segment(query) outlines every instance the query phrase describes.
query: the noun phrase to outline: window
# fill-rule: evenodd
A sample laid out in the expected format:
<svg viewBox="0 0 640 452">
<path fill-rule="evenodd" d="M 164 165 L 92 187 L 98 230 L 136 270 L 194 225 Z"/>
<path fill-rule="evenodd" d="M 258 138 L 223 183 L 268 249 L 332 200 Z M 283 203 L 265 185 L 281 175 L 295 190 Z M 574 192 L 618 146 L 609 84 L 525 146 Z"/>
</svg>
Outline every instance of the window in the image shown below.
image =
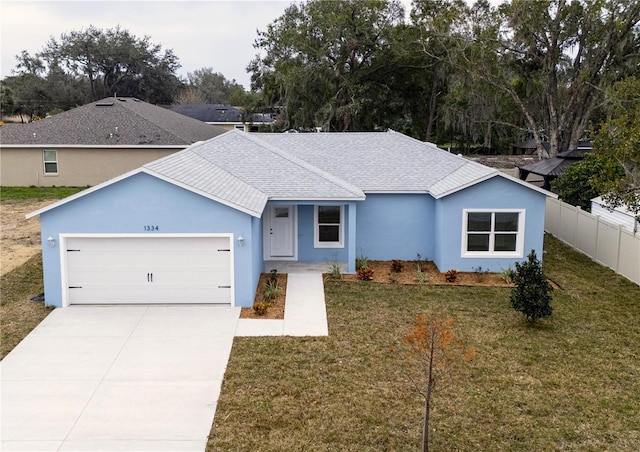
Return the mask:
<svg viewBox="0 0 640 452">
<path fill-rule="evenodd" d="M 58 173 L 57 150 L 44 150 L 43 153 L 44 175 L 57 175 Z"/>
<path fill-rule="evenodd" d="M 464 209 L 463 220 L 463 240 L 462 253 L 463 257 L 489 256 L 496 257 L 522 257 L 523 253 L 524 221 L 525 210 L 479 210 L 473 211 Z"/>
<path fill-rule="evenodd" d="M 314 244 L 315 248 L 340 248 L 344 247 L 344 225 L 343 227 L 344 210 L 343 206 L 315 206 L 315 221 Z"/>
</svg>

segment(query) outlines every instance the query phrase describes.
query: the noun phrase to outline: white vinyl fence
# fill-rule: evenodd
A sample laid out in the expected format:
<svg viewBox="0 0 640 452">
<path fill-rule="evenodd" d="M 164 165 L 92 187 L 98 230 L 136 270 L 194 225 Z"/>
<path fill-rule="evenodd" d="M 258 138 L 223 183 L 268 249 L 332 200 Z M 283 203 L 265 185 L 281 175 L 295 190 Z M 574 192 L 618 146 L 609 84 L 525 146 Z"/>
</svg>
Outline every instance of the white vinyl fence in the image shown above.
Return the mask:
<svg viewBox="0 0 640 452">
<path fill-rule="evenodd" d="M 545 230 L 597 262 L 608 267 L 636 283 L 640 285 L 640 234 L 636 234 L 620 226 L 604 221 L 600 217 L 586 212 L 579 208 L 555 199 L 548 197 L 546 205 Z"/>
</svg>

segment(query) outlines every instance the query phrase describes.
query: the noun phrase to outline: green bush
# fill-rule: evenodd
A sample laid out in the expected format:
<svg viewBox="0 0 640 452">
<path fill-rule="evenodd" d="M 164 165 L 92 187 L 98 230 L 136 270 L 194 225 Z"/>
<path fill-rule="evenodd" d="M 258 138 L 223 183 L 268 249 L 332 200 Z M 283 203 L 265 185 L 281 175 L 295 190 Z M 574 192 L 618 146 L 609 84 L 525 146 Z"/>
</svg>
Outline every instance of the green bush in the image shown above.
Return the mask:
<svg viewBox="0 0 640 452">
<path fill-rule="evenodd" d="M 549 317 L 552 313 L 552 308 L 551 304 L 552 298 L 551 293 L 553 289 L 545 277 L 543 273 L 541 264 L 537 258 L 533 249 L 528 256 L 528 261 L 521 263 L 515 263 L 516 269 L 514 273 L 513 280 L 515 285 L 510 297 L 511 305 L 515 310 L 524 314 L 529 322 L 534 322 L 540 318 Z"/>
</svg>

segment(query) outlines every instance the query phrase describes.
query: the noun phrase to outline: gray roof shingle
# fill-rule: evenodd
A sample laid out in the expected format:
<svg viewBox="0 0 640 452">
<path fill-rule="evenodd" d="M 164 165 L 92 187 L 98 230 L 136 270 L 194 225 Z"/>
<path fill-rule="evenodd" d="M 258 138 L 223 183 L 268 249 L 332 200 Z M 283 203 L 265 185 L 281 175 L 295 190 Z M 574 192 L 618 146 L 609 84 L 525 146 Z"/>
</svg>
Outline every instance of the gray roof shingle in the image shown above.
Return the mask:
<svg viewBox="0 0 640 452">
<path fill-rule="evenodd" d="M 26 124 L 7 124 L 0 126 L 0 140 L 1 144 L 34 145 L 64 145 L 121 146 L 131 145 L 152 147 L 157 146 L 187 146 L 199 141 L 203 141 L 222 134 L 225 130 L 134 98 L 112 98 L 104 99 L 39 120 Z"/>
<path fill-rule="evenodd" d="M 260 217 L 268 200 L 313 201 L 331 200 L 348 201 L 364 200 L 366 192 L 401 193 L 429 193 L 437 199 L 493 177 L 502 177 L 548 195 L 552 194 L 493 169 L 439 149 L 435 145 L 419 141 L 395 132 L 292 134 L 250 134 L 238 131 L 230 131 L 219 136 L 145 165 L 139 171 L 144 171 L 256 216 Z M 40 214 L 48 208 L 30 214 Z"/>
</svg>

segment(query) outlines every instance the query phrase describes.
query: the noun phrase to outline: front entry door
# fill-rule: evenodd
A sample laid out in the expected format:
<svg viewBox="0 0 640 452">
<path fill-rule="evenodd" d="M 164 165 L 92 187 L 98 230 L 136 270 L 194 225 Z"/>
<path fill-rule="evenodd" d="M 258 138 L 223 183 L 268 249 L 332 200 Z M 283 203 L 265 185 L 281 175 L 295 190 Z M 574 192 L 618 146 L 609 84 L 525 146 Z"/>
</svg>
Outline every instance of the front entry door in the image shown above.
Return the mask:
<svg viewBox="0 0 640 452">
<path fill-rule="evenodd" d="M 295 213 L 294 206 L 280 205 L 271 205 L 269 211 L 270 218 L 268 235 L 269 251 L 270 258 L 293 258 L 295 254 L 295 242 L 294 229 Z"/>
</svg>

